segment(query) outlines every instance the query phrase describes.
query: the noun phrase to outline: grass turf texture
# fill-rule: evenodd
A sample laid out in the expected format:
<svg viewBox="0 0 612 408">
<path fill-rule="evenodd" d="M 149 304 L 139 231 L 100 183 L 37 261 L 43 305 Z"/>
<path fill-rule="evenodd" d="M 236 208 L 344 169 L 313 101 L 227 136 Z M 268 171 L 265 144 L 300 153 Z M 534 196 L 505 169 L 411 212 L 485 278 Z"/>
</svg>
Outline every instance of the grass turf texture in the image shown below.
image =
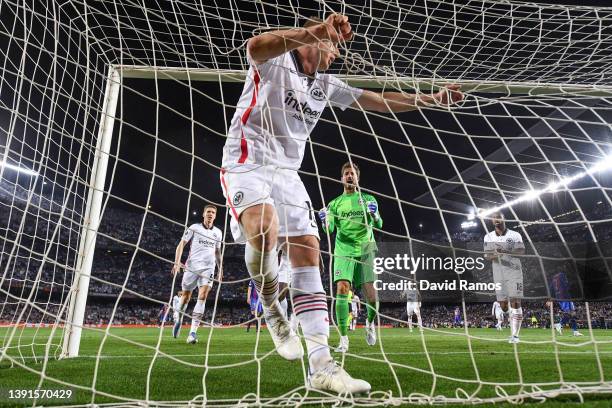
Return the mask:
<svg viewBox="0 0 612 408">
<path fill-rule="evenodd" d="M 303 364 L 299 362 L 287 362 L 272 352 L 272 343 L 266 329 L 258 337 L 253 328 L 248 334 L 244 328 L 214 329 L 208 345 L 209 328 L 200 328 L 198 345 L 185 344 L 187 329 L 183 327 L 180 339 L 172 339 L 170 327 L 161 332 L 156 328 L 113 328 L 104 341 L 104 331 L 88 329 L 83 331 L 79 358 L 59 360 L 53 358 L 48 360 L 45 369 L 46 376 L 124 398 L 145 400 L 148 386 L 149 399 L 157 401 L 187 401 L 206 392 L 208 400 L 237 399 L 249 394 L 259 394 L 262 398 L 278 397 L 304 384 Z M 600 377 L 594 345 L 589 342 L 588 332 L 584 337 L 572 337 L 569 329 L 557 340 L 569 345 L 558 345 L 558 367 L 553 344 L 545 343 L 551 340 L 551 330 L 523 329 L 516 356 L 513 346 L 507 343 L 508 330 L 470 329 L 473 361 L 463 329 L 425 332 L 425 343 L 417 330 L 410 334 L 406 328 L 382 329 L 378 344 L 372 348 L 366 345 L 364 328 L 350 333 L 350 355 L 345 356 L 345 366 L 352 375 L 369 381 L 374 391 L 388 391 L 398 397 L 401 389 L 404 396 L 416 392 L 428 395 L 432 393 L 433 375 L 413 369 L 430 371 L 430 363 L 438 376 L 433 394 L 454 397 L 458 386 L 470 394 L 478 388 L 476 366 L 482 382 L 497 384 L 519 382 L 521 375 L 524 383 L 558 382 L 560 370 L 566 382 L 600 382 Z M 51 333 L 51 329 L 19 328 L 11 345 L 22 344 L 19 348 L 10 347 L 6 353 L 35 372 L 14 365 L 6 358 L 0 362 L 0 406 L 32 405 L 32 401 L 8 400 L 7 389 L 37 389 L 43 367 L 44 344 Z M 599 357 L 605 381 L 612 381 L 612 331 L 595 330 L 595 340 L 606 342 L 598 345 Z M 122 400 L 74 388 L 74 396 L 68 401 L 53 399 L 43 401 L 44 405 L 58 405 L 118 402 Z M 562 396 L 537 406 L 554 407 L 572 406 L 579 400 L 575 397 Z M 612 396 L 585 396 L 589 407 L 608 407 L 612 405 Z M 482 385 L 478 393 L 479 398 L 495 397 L 495 385 Z M 46 379 L 40 389 L 66 389 L 64 385 Z M 509 394 L 517 393 L 519 386 L 502 385 Z M 174 357 L 177 361 L 159 354 L 153 359 L 158 341 L 160 351 Z M 333 329 L 330 345 L 338 344 L 338 336 Z M 5 339 L 10 328 L 0 328 L 0 338 Z M 58 330 L 53 342 L 58 345 L 62 336 Z M 60 351 L 53 345 L 51 354 Z M 392 375 L 391 363 L 398 381 Z M 426 359 L 425 346 L 431 360 Z"/>
</svg>

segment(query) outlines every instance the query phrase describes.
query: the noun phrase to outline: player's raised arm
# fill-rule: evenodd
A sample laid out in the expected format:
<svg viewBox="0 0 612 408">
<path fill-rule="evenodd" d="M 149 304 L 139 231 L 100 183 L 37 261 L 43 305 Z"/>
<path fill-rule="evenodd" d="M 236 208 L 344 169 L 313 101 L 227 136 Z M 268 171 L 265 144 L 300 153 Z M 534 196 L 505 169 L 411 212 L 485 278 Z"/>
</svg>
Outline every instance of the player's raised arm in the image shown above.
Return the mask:
<svg viewBox="0 0 612 408">
<path fill-rule="evenodd" d="M 251 58 L 255 64 L 261 64 L 271 59 L 304 45 L 310 44 L 315 45 L 322 40 L 328 40 L 335 44 L 342 41 L 347 41 L 351 39 L 353 34 L 351 27 L 346 16 L 338 14 L 330 14 L 325 21 L 318 24 L 307 25 L 307 27 L 273 31 L 263 33 L 251 38 L 247 44 L 247 51 Z"/>
<path fill-rule="evenodd" d="M 252 291 L 251 285 L 249 285 L 247 291 L 247 304 L 251 305 L 251 289 Z"/>
<path fill-rule="evenodd" d="M 464 97 L 460 90 L 461 85 L 451 84 L 443 87 L 437 92 L 433 94 L 418 93 L 414 94 L 399 92 L 376 92 L 365 90 L 352 106 L 354 108 L 385 113 L 394 112 L 400 112 L 416 110 L 420 107 L 441 106 L 445 107 L 461 101 Z"/>
</svg>

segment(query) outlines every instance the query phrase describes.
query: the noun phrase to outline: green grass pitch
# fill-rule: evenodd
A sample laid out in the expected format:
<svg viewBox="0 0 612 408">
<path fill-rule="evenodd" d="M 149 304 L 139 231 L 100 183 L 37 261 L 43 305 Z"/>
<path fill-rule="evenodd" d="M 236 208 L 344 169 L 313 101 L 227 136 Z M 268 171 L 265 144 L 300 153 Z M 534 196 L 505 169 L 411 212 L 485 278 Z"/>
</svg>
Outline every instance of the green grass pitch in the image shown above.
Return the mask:
<svg viewBox="0 0 612 408">
<path fill-rule="evenodd" d="M 52 358 L 43 365 L 44 345 L 52 330 L 28 328 L 17 330 L 12 346 L 6 353 L 20 364 L 25 363 L 29 370 L 14 364 L 5 357 L 0 363 L 0 406 L 32 405 L 32 401 L 10 399 L 7 394 L 10 389 L 37 389 L 44 368 L 46 376 L 87 388 L 74 390 L 74 395 L 68 402 L 57 399 L 44 400 L 44 405 L 68 405 L 94 403 L 125 403 L 127 399 L 146 399 L 157 401 L 187 401 L 205 393 L 208 400 L 238 399 L 248 394 L 269 398 L 282 396 L 304 384 L 304 363 L 284 361 L 273 352 L 268 331 L 246 333 L 244 328 L 214 329 L 209 341 L 210 329 L 200 328 L 198 345 L 185 344 L 187 329 L 183 328 L 180 339 L 173 339 L 169 327 L 161 332 L 156 328 L 112 328 L 104 342 L 104 330 L 85 329 L 83 333 L 79 358 L 59 360 Z M 501 385 L 508 394 L 515 394 L 520 388 L 513 383 L 539 383 L 542 389 L 559 386 L 545 384 L 560 382 L 560 372 L 567 383 L 599 383 L 601 379 L 595 346 L 586 332 L 584 337 L 572 337 L 567 329 L 559 340 L 557 361 L 549 330 L 523 328 L 516 355 L 513 346 L 506 343 L 509 330 L 470 329 L 472 351 L 463 330 L 425 331 L 424 341 L 417 330 L 410 334 L 406 328 L 381 329 L 381 341 L 374 347 L 366 346 L 363 328 L 350 333 L 350 354 L 343 360 L 349 372 L 370 382 L 374 391 L 384 391 L 396 397 L 418 393 L 426 395 L 455 397 L 457 387 L 469 394 L 479 389 L 478 378 L 482 384 L 477 394 L 479 398 L 495 397 L 495 384 Z M 594 334 L 605 382 L 612 382 L 612 331 L 596 330 Z M 585 395 L 586 407 L 612 407 L 612 395 Z M 537 406 L 568 407 L 579 401 L 577 396 L 564 395 Z M 67 387 L 46 379 L 41 388 L 62 389 Z M 331 344 L 337 344 L 338 334 L 332 329 Z M 1 328 L 0 339 L 5 339 L 10 328 Z M 59 344 L 59 330 L 53 343 Z M 157 344 L 161 353 L 155 358 Z M 256 402 L 253 397 L 244 401 Z M 530 404 L 538 401 L 526 400 Z"/>
</svg>

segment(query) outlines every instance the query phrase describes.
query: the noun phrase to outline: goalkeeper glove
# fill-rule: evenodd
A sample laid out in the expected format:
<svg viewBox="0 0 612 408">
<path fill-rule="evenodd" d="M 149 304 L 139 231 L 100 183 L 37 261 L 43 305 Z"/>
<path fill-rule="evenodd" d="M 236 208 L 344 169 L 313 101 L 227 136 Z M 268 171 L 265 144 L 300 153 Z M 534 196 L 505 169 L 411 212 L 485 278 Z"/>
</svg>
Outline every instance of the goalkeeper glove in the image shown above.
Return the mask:
<svg viewBox="0 0 612 408">
<path fill-rule="evenodd" d="M 323 224 L 326 224 L 327 216 L 327 210 L 324 206 L 318 213 L 318 216 L 320 220 Z"/>
<path fill-rule="evenodd" d="M 371 202 L 367 202 L 366 204 L 368 211 L 374 219 L 374 220 L 378 220 L 378 212 L 377 214 L 378 208 L 377 203 L 373 202 L 369 201 Z"/>
</svg>

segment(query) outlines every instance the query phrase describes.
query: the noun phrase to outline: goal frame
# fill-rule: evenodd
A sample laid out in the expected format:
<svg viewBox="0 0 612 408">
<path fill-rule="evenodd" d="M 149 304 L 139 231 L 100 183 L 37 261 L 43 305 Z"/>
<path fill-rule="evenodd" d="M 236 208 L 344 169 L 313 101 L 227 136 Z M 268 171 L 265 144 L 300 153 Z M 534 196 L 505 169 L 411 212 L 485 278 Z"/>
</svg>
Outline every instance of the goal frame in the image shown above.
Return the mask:
<svg viewBox="0 0 612 408">
<path fill-rule="evenodd" d="M 232 70 L 176 67 L 162 67 L 110 64 L 108 68 L 103 105 L 101 110 L 92 170 L 89 180 L 87 198 L 74 277 L 69 294 L 69 306 L 63 336 L 61 358 L 78 357 L 97 235 L 99 226 L 109 159 L 118 102 L 122 84 L 124 79 L 142 79 L 215 82 L 244 82 L 248 72 L 244 70 Z M 434 78 L 417 78 L 399 77 L 391 78 L 360 75 L 337 76 L 351 86 L 375 89 L 393 88 L 427 92 L 450 83 L 460 84 L 463 92 L 507 94 L 547 95 L 552 91 L 598 97 L 611 97 L 612 87 L 605 87 L 575 84 L 533 83 L 517 83 L 497 81 L 445 80 Z"/>
</svg>

